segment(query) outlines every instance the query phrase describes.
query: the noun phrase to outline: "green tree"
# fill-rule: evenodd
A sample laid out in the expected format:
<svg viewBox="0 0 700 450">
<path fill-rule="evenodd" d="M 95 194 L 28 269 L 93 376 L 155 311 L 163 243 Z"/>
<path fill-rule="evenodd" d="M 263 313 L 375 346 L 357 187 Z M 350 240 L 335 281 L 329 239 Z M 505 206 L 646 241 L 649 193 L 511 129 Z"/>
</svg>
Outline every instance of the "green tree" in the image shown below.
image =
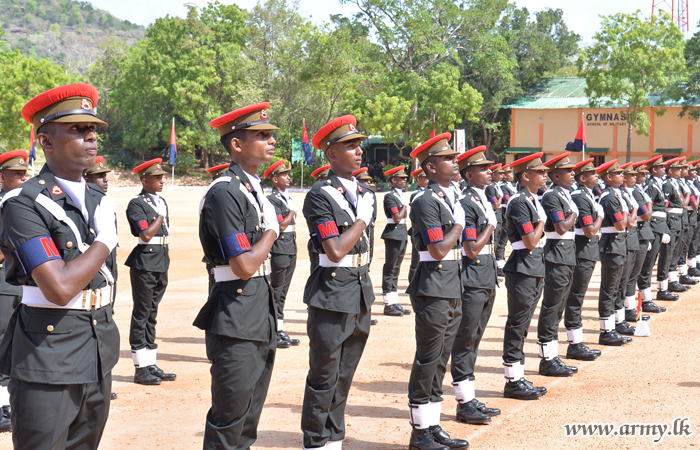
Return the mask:
<svg viewBox="0 0 700 450">
<path fill-rule="evenodd" d="M 3 106 L 0 110 L 0 146 L 3 150 L 20 149 L 28 149 L 30 126 L 21 116 L 21 110 L 24 105 L 35 96 L 42 92 L 60 85 L 72 82 L 76 80 L 68 76 L 63 68 L 53 64 L 47 59 L 37 60 L 23 56 L 18 50 L 0 50 L 0 97 L 3 101 Z"/>
<path fill-rule="evenodd" d="M 682 92 L 682 97 L 686 100 L 680 116 L 687 114 L 694 120 L 700 119 L 700 108 L 697 107 L 700 105 L 700 31 L 694 34 L 686 43 L 684 52 L 688 77 L 679 83 L 679 87 Z"/>
<path fill-rule="evenodd" d="M 602 29 L 594 35 L 594 44 L 583 51 L 578 60 L 579 69 L 585 74 L 587 84 L 586 93 L 590 100 L 590 107 L 627 105 L 620 108 L 626 112 L 628 120 L 627 153 L 627 161 L 630 161 L 632 128 L 635 128 L 637 134 L 649 135 L 650 121 L 641 108 L 657 105 L 662 106 L 667 99 L 679 96 L 676 86 L 686 73 L 683 36 L 667 14 L 663 13 L 652 21 L 642 16 L 639 10 L 634 14 L 616 14 L 603 17 Z M 657 100 L 652 104 L 649 96 L 655 96 Z M 656 113 L 663 114 L 663 108 Z"/>
</svg>

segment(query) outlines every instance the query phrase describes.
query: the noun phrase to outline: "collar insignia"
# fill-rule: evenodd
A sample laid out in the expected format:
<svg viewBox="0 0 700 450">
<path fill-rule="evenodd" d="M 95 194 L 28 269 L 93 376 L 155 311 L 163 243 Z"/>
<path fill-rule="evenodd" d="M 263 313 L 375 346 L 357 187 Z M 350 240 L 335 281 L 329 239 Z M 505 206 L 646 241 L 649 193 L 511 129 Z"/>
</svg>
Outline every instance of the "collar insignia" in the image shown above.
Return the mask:
<svg viewBox="0 0 700 450">
<path fill-rule="evenodd" d="M 439 191 L 438 194 L 439 197 L 444 198 L 445 195 L 443 191 Z"/>
<path fill-rule="evenodd" d="M 359 185 L 358 188 L 359 193 L 363 193 L 363 191 L 361 187 Z"/>
<path fill-rule="evenodd" d="M 61 188 L 57 185 L 54 185 L 51 190 L 52 195 L 59 195 L 63 194 L 63 192 Z"/>
<path fill-rule="evenodd" d="M 246 181 L 245 185 L 249 192 L 252 192 L 252 189 L 249 183 L 247 182 Z"/>
<path fill-rule="evenodd" d="M 337 188 L 338 192 L 342 194 L 344 194 L 344 189 L 340 186 L 338 187 Z"/>
</svg>

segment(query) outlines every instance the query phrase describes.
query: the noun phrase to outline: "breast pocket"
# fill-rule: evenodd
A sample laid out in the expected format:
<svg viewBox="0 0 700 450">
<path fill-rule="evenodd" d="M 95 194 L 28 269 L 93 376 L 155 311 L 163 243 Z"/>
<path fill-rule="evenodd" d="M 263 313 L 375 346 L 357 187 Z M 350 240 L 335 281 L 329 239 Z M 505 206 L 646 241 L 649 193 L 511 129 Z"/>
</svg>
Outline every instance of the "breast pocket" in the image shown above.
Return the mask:
<svg viewBox="0 0 700 450">
<path fill-rule="evenodd" d="M 68 314 L 68 311 L 58 310 L 54 313 L 33 312 L 34 308 L 26 308 L 25 313 L 23 316 L 26 332 L 31 333 L 57 335 L 64 334 L 68 334 L 73 331 L 75 324 L 75 317 Z"/>
</svg>

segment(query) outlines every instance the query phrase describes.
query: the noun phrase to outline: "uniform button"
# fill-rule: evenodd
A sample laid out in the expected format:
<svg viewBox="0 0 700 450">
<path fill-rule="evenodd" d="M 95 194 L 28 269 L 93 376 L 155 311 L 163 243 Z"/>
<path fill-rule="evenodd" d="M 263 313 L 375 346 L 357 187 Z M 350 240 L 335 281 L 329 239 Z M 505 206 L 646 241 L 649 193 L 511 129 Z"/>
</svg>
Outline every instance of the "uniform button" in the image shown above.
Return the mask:
<svg viewBox="0 0 700 450">
<path fill-rule="evenodd" d="M 476 263 L 479 264 L 480 262 L 480 260 L 477 260 Z"/>
<path fill-rule="evenodd" d="M 148 250 L 151 252 L 154 250 L 151 248 Z"/>
<path fill-rule="evenodd" d="M 336 273 L 334 271 L 332 274 L 331 272 L 331 277 L 336 277 Z"/>
<path fill-rule="evenodd" d="M 240 177 L 238 176 L 235 177 L 237 178 L 235 179 L 240 180 Z"/>
<path fill-rule="evenodd" d="M 440 270 L 442 268 L 442 264 L 439 264 L 438 267 Z"/>
<path fill-rule="evenodd" d="M 237 292 L 239 294 L 243 293 L 242 292 L 242 289 L 238 289 Z"/>
<path fill-rule="evenodd" d="M 93 326 L 97 326 L 97 321 L 95 318 L 92 323 L 93 323 Z"/>
<path fill-rule="evenodd" d="M 451 225 L 453 223 L 451 221 L 447 221 L 449 222 L 447 223 Z"/>
<path fill-rule="evenodd" d="M 54 326 L 52 325 L 48 325 L 47 327 L 47 331 L 50 332 L 52 332 L 54 330 Z M 43 181 L 42 179 L 41 181 Z"/>
<path fill-rule="evenodd" d="M 45 185 L 45 181 L 44 180 L 40 180 L 37 182 L 41 185 Z M 50 329 L 49 331 L 51 331 Z"/>
<path fill-rule="evenodd" d="M 359 278 L 360 282 L 362 279 L 362 278 L 360 275 Z"/>
<path fill-rule="evenodd" d="M 256 226 L 256 231 L 259 231 L 259 226 Z"/>
<path fill-rule="evenodd" d="M 565 245 L 564 242 L 560 242 L 562 243 L 559 245 L 564 246 Z"/>
<path fill-rule="evenodd" d="M 348 226 L 348 222 L 344 222 L 344 226 Z"/>
<path fill-rule="evenodd" d="M 69 249 L 73 247 L 73 243 L 70 241 L 69 240 L 66 244 L 66 247 L 69 248 Z"/>
<path fill-rule="evenodd" d="M 533 254 L 531 250 L 529 253 L 531 256 Z"/>
<path fill-rule="evenodd" d="M 284 236 L 281 236 L 282 241 L 284 238 Z"/>
</svg>

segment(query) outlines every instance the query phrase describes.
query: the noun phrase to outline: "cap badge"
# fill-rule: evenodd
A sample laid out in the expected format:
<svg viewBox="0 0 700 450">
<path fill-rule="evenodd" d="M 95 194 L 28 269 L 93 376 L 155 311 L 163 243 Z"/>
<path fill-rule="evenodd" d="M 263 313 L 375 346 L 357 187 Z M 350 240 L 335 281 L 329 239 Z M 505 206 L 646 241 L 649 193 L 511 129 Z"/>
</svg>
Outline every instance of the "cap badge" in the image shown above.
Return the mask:
<svg viewBox="0 0 700 450">
<path fill-rule="evenodd" d="M 349 126 L 348 127 L 350 131 L 356 131 L 356 130 L 355 126 L 351 123 L 347 125 Z"/>
<path fill-rule="evenodd" d="M 63 192 L 61 188 L 57 185 L 54 185 L 51 190 L 51 193 L 54 195 L 59 195 L 63 194 Z"/>
<path fill-rule="evenodd" d="M 99 167 L 103 167 L 103 163 L 101 162 L 99 162 Z"/>
<path fill-rule="evenodd" d="M 344 194 L 344 191 L 342 187 L 340 185 L 338 188 L 337 186 L 337 190 L 340 194 Z"/>
<path fill-rule="evenodd" d="M 81 104 L 82 105 L 80 105 L 82 109 L 89 110 L 91 109 L 91 106 L 88 100 L 86 99 L 82 99 Z"/>
<path fill-rule="evenodd" d="M 268 118 L 266 111 L 264 109 L 260 111 L 260 118 L 263 120 L 267 120 Z"/>
<path fill-rule="evenodd" d="M 18 162 L 20 164 L 24 164 L 25 162 L 24 158 L 20 158 Z"/>
<path fill-rule="evenodd" d="M 161 165 L 159 164 L 157 164 L 156 167 L 158 170 L 161 170 Z"/>
</svg>

